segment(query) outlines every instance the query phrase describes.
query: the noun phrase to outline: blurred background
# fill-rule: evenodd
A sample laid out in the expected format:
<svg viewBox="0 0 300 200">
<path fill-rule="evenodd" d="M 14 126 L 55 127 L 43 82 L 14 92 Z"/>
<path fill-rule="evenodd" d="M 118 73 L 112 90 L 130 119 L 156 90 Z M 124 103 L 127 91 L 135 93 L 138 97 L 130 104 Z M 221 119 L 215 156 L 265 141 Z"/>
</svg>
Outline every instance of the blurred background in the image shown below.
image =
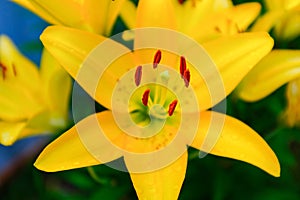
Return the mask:
<svg viewBox="0 0 300 200">
<path fill-rule="evenodd" d="M 278 120 L 286 105 L 284 86 L 268 97 L 255 103 L 246 103 L 231 96 L 226 101 L 228 114 L 243 121 L 260 133 L 278 156 L 282 170 L 280 178 L 274 178 L 256 167 L 237 161 L 209 155 L 202 159 L 198 159 L 198 151 L 189 148 L 190 156 L 185 180 L 179 199 L 210 199 L 217 200 L 228 199 L 271 200 L 275 199 L 296 200 L 300 199 L 300 129 L 294 128 L 288 128 L 283 125 Z M 129 174 L 111 169 L 105 165 L 54 173 L 45 173 L 34 168 L 32 164 L 43 147 L 54 138 L 45 136 L 25 139 L 20 141 L 9 147 L 0 146 L 0 199 L 95 199 L 116 200 L 137 199 L 130 179 Z M 42 48 L 39 38 L 40 34 L 47 25 L 44 21 L 22 8 L 6 0 L 0 0 L 0 33 L 10 36 L 21 51 L 38 65 Z M 294 48 L 300 48 L 299 37 L 290 41 L 276 41 L 275 47 Z M 114 33 L 125 28 L 119 18 Z M 245 2 L 241 0 L 235 0 L 234 4 Z"/>
</svg>

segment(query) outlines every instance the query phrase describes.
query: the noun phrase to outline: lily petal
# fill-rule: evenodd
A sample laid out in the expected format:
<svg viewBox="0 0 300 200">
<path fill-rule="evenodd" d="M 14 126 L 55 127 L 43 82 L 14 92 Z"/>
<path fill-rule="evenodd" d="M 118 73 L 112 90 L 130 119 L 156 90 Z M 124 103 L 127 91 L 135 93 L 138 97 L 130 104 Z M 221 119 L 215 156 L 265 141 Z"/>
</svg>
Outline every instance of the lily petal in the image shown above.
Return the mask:
<svg viewBox="0 0 300 200">
<path fill-rule="evenodd" d="M 272 150 L 264 140 L 253 130 L 248 126 L 240 121 L 232 117 L 219 113 L 209 111 L 200 113 L 200 119 L 199 130 L 193 142 L 190 146 L 203 151 L 207 150 L 202 145 L 203 142 L 208 133 L 215 134 L 217 137 L 218 132 L 210 132 L 217 129 L 220 125 L 220 122 L 224 121 L 223 127 L 217 140 L 213 147 L 208 153 L 213 154 L 219 156 L 231 158 L 246 162 L 258 167 L 262 169 L 272 175 L 276 177 L 280 176 L 280 166 L 278 160 L 276 156 Z"/>
<path fill-rule="evenodd" d="M 30 90 L 35 91 L 39 91 L 40 82 L 38 70 L 37 66 L 32 62 L 21 54 L 15 45 L 7 36 L 1 34 L 0 39 L 0 63 L 6 67 L 7 68 L 3 77 L 0 78 L 1 83 L 2 81 L 9 82 L 10 84 L 14 84 L 15 82 L 19 82 L 23 85 L 24 89 L 27 88 Z M 4 81 L 3 79 L 4 76 Z"/>
<path fill-rule="evenodd" d="M 135 5 L 132 1 L 125 1 L 122 6 L 120 13 L 120 16 L 128 28 L 128 29 L 132 29 L 136 27 L 136 21 L 137 9 Z"/>
<path fill-rule="evenodd" d="M 249 73 L 236 90 L 236 94 L 241 98 L 246 101 L 250 101 L 251 102 L 259 100 L 265 97 L 286 83 L 296 78 L 300 77 L 300 50 L 274 50 L 265 57 L 256 65 L 254 69 L 249 72 Z"/>
<path fill-rule="evenodd" d="M 136 24 L 137 22 L 137 28 L 148 27 L 158 27 L 174 29 L 176 25 L 175 18 L 175 12 L 174 12 L 172 4 L 170 0 L 163 0 L 165 1 L 157 0 L 140 0 L 137 9 L 137 19 Z"/>
<path fill-rule="evenodd" d="M 98 131 L 102 130 L 99 126 L 100 119 L 103 114 L 99 113 L 98 115 L 91 115 L 84 119 L 78 123 L 47 146 L 39 156 L 34 165 L 37 168 L 44 171 L 51 172 L 59 171 L 84 167 L 101 164 L 100 160 L 106 162 L 114 160 L 122 156 L 116 150 L 112 150 L 113 146 L 109 143 L 105 137 L 101 139 L 102 134 Z M 100 157 L 95 158 L 96 155 Z"/>
<path fill-rule="evenodd" d="M 51 109 L 54 110 L 58 111 L 62 113 L 62 115 L 67 115 L 68 109 L 69 100 L 71 89 L 71 79 L 67 72 L 63 69 L 50 53 L 45 49 L 44 49 L 41 60 L 41 65 L 40 70 L 42 79 L 46 89 L 45 88 L 46 97 Z"/>
<path fill-rule="evenodd" d="M 16 3 L 23 6 L 47 21 L 52 24 L 58 25 L 62 25 L 81 29 L 97 33 L 109 34 L 116 19 L 120 10 L 122 4 L 124 0 L 113 1 L 109 0 L 101 0 L 103 1 L 91 0 L 80 1 L 74 0 L 54 0 L 50 1 L 46 0 L 41 0 L 37 1 L 33 0 L 12 0 Z"/>
<path fill-rule="evenodd" d="M 62 24 L 62 22 L 61 22 L 53 16 L 48 12 L 43 7 L 38 5 L 37 2 L 35 2 L 31 0 L 11 0 L 11 1 L 16 3 L 20 5 L 34 13 L 51 24 L 63 25 Z"/>
<path fill-rule="evenodd" d="M 94 48 L 102 42 L 107 40 L 113 49 L 116 45 L 122 50 L 122 45 L 118 43 L 108 39 L 102 36 L 79 30 L 65 27 L 57 26 L 53 26 L 45 29 L 41 36 L 41 39 L 44 45 L 47 49 L 58 61 L 68 72 L 73 78 L 77 80 L 82 87 L 93 97 L 95 96 L 95 87 L 97 86 L 97 82 L 94 85 L 94 81 L 86 80 L 84 76 L 79 80 L 77 76 L 83 64 Z M 101 99 L 97 101 L 104 106 L 110 109 L 110 98 L 106 98 L 105 93 L 99 89 L 96 95 Z M 102 63 L 98 63 L 91 63 L 95 65 L 87 67 L 86 64 L 84 70 L 85 73 L 88 69 L 90 74 L 99 75 L 99 73 L 94 73 L 99 71 L 100 66 Z M 111 79 L 108 78 L 104 80 L 109 81 L 104 84 L 105 86 L 109 86 L 116 82 L 118 77 Z M 106 52 L 103 52 L 102 58 L 106 58 L 104 54 L 110 54 L 111 52 L 106 50 Z M 97 80 L 101 77 L 94 77 L 98 78 Z"/>
<path fill-rule="evenodd" d="M 300 18 L 300 5 L 297 7 L 299 7 L 298 10 L 289 12 L 275 25 L 274 32 L 277 38 L 279 38 L 283 40 L 292 40 L 300 36 L 300 22 L 299 24 Z"/>
<path fill-rule="evenodd" d="M 207 41 L 210 39 L 215 38 L 221 35 L 230 35 L 238 33 L 243 31 L 247 29 L 248 27 L 254 20 L 259 14 L 261 9 L 261 4 L 254 2 L 250 3 L 245 3 L 222 10 L 218 12 L 214 12 L 210 14 L 204 18 L 200 18 L 194 26 L 190 28 L 189 32 L 186 33 L 193 37 L 199 42 Z M 201 27 L 202 31 L 195 31 L 195 27 Z"/>
<path fill-rule="evenodd" d="M 272 11 L 268 12 L 264 15 L 259 18 L 258 19 L 255 24 L 251 27 L 251 31 L 265 31 L 269 32 L 274 26 L 282 17 L 284 15 L 284 11 L 280 10 L 275 10 L 277 11 Z"/>
<path fill-rule="evenodd" d="M 40 111 L 44 108 L 44 105 L 32 94 L 25 89 L 16 84 L 13 85 L 11 84 L 0 83 L 0 118 L 4 120 L 12 121 L 17 120 L 24 120 L 31 117 L 35 114 Z"/>
<path fill-rule="evenodd" d="M 267 33 L 259 32 L 255 33 L 243 33 L 230 36 L 226 36 L 207 42 L 203 44 L 204 49 L 208 52 L 217 67 L 219 74 L 214 74 L 210 77 L 207 77 L 206 83 L 202 77 L 191 69 L 191 83 L 193 86 L 199 100 L 199 106 L 201 110 L 205 110 L 219 103 L 225 96 L 212 95 L 207 84 L 213 84 L 221 78 L 224 85 L 226 95 L 230 94 L 248 72 L 266 55 L 270 52 L 273 46 L 273 40 Z M 211 69 L 213 73 L 214 69 Z"/>
<path fill-rule="evenodd" d="M 12 145 L 18 138 L 23 128 L 25 127 L 26 123 L 27 122 L 16 122 L 18 123 L 10 122 L 6 122 L 0 121 L 0 143 L 7 146 Z"/>
<path fill-rule="evenodd" d="M 187 164 L 187 152 L 185 152 L 180 158 L 173 163 L 159 170 L 153 172 L 143 173 L 130 173 L 131 179 L 139 199 L 147 199 L 151 196 L 151 199 L 177 199 L 185 176 Z M 126 159 L 125 162 L 126 164 Z"/>
</svg>

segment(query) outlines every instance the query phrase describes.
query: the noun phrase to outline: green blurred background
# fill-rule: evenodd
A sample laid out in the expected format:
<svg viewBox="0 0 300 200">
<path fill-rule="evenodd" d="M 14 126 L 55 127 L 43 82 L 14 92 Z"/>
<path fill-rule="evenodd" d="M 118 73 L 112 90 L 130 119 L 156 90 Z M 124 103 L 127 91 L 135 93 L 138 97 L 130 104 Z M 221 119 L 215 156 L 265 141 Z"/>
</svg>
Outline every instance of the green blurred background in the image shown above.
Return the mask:
<svg viewBox="0 0 300 200">
<path fill-rule="evenodd" d="M 235 99 L 233 95 L 229 96 L 226 102 L 227 106 L 227 114 L 235 117 L 243 121 L 260 133 L 275 152 L 279 159 L 282 169 L 280 178 L 274 178 L 263 171 L 251 165 L 234 160 L 208 155 L 202 159 L 198 159 L 198 151 L 189 148 L 189 162 L 185 179 L 179 199 L 186 200 L 211 199 L 215 200 L 228 199 L 271 200 L 275 199 L 294 200 L 300 200 L 300 129 L 286 128 L 279 120 L 286 103 L 284 86 L 266 98 L 256 103 L 248 103 Z M 114 200 L 119 199 L 126 200 L 137 199 L 134 189 L 130 180 L 129 174 L 111 169 L 104 165 L 98 166 L 88 169 L 80 169 L 54 173 L 44 173 L 34 168 L 32 164 L 40 151 L 52 138 L 45 137 L 21 141 L 12 147 L 0 147 L 0 165 L 7 167 L 1 168 L 0 185 L 0 199 L 79 199 L 95 199 Z M 47 24 L 27 11 L 10 2 L 1 0 L 0 6 L 1 32 L 10 35 L 25 54 L 38 63 L 40 52 L 42 47 L 37 37 Z M 292 41 L 275 41 L 276 48 L 300 48 L 299 37 Z M 125 27 L 119 18 L 115 30 L 115 34 Z M 235 5 L 247 1 L 235 0 Z M 9 24 L 13 27 L 8 27 L 3 21 Z M 93 176 L 94 172 L 98 177 Z"/>
</svg>

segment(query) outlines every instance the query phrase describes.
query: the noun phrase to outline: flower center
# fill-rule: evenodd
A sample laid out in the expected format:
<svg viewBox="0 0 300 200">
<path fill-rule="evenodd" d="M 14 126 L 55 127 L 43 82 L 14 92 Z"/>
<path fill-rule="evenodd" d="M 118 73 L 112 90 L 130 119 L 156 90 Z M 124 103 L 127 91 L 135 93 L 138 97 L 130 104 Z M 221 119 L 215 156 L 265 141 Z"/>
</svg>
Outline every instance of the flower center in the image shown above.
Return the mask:
<svg viewBox="0 0 300 200">
<path fill-rule="evenodd" d="M 170 72 L 162 66 L 159 66 L 160 62 L 162 58 L 162 54 L 161 50 L 157 50 L 155 54 L 153 60 L 152 67 L 139 65 L 135 70 L 134 77 L 134 82 L 137 88 L 131 97 L 130 102 L 130 107 L 135 108 L 129 111 L 132 119 L 134 123 L 138 125 L 143 127 L 149 125 L 150 122 L 154 120 L 166 120 L 174 115 L 180 106 L 177 99 L 176 95 L 165 86 L 168 85 L 170 81 Z M 180 61 L 179 73 L 174 74 L 178 76 L 183 80 L 181 83 L 182 87 L 189 87 L 190 79 L 190 72 L 187 68 L 185 57 L 181 56 Z M 149 79 L 151 73 L 154 79 L 152 83 L 141 86 L 140 85 L 143 79 Z"/>
</svg>

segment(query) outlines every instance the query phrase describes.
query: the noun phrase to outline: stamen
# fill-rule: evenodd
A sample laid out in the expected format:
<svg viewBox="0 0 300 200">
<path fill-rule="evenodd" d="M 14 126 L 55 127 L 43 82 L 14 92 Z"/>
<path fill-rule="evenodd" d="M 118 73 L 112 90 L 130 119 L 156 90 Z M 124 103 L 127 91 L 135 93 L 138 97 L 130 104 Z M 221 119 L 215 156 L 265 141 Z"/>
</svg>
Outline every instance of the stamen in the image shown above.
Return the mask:
<svg viewBox="0 0 300 200">
<path fill-rule="evenodd" d="M 183 78 L 184 75 L 185 70 L 186 72 L 186 61 L 184 56 L 181 56 L 180 59 L 180 73 Z"/>
<path fill-rule="evenodd" d="M 138 66 L 135 73 L 135 82 L 136 86 L 139 86 L 141 82 L 142 74 L 142 66 Z"/>
<path fill-rule="evenodd" d="M 147 89 L 144 93 L 142 97 L 142 102 L 146 107 L 148 105 L 148 101 L 150 93 L 150 89 Z"/>
<path fill-rule="evenodd" d="M 186 69 L 183 76 L 184 78 L 185 86 L 188 87 L 190 82 L 190 72 L 188 68 L 187 71 Z"/>
<path fill-rule="evenodd" d="M 179 101 L 176 100 L 172 101 L 173 102 L 169 105 L 169 109 L 168 112 L 169 116 L 172 116 L 175 110 L 176 106 L 178 102 Z"/>
<path fill-rule="evenodd" d="M 17 73 L 16 68 L 14 64 L 12 64 L 13 72 L 14 76 L 17 76 Z"/>
<path fill-rule="evenodd" d="M 156 66 L 160 63 L 161 57 L 161 52 L 162 51 L 158 50 L 155 55 L 154 57 L 153 66 L 154 69 L 158 67 Z"/>
<path fill-rule="evenodd" d="M 0 67 L 2 70 L 3 81 L 5 79 L 5 75 L 6 75 L 7 68 L 4 64 L 0 63 Z"/>
</svg>

